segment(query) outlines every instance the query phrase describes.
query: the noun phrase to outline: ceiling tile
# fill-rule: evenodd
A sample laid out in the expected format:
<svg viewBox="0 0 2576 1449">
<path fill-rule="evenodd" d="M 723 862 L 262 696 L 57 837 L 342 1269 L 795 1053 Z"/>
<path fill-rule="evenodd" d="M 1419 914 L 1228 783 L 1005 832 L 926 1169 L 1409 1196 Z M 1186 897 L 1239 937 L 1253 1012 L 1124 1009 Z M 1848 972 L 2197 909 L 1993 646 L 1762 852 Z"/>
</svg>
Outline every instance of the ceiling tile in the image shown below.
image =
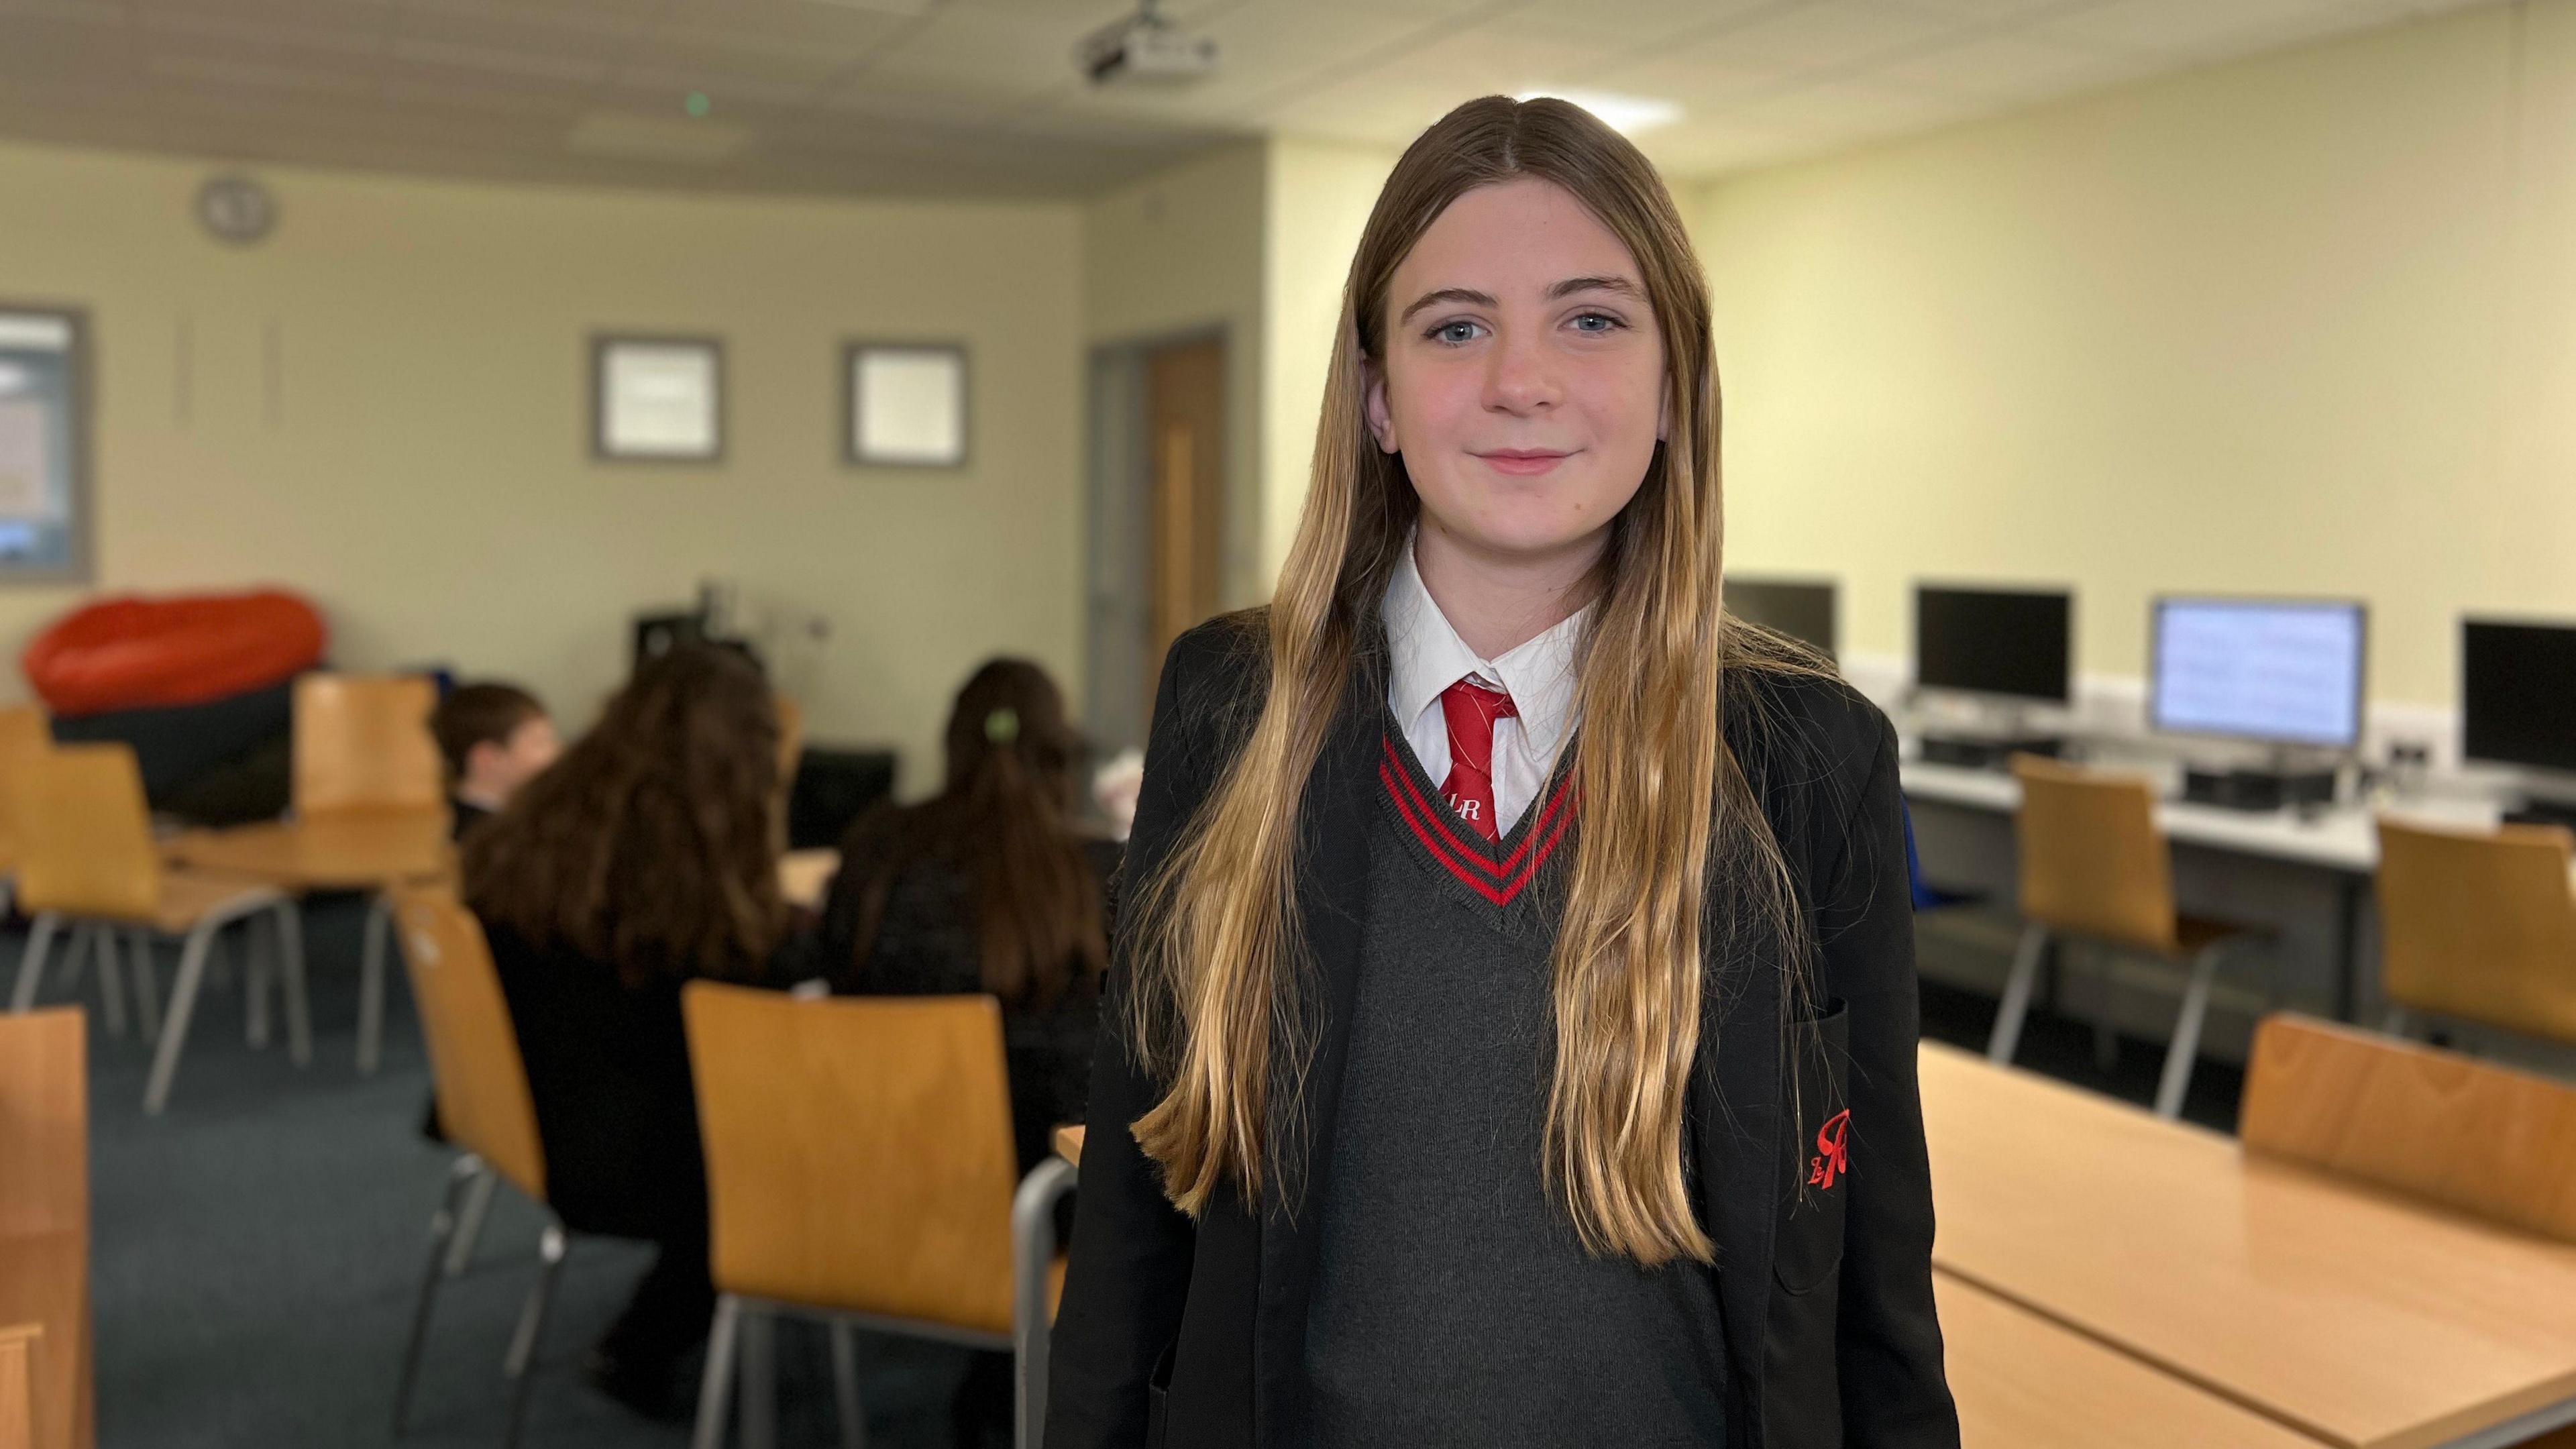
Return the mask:
<svg viewBox="0 0 2576 1449">
<path fill-rule="evenodd" d="M 2034 30 L 2083 42 L 2114 44 L 2193 59 L 2217 51 L 2254 48 L 2276 37 L 2325 33 L 2356 16 L 2349 0 L 2109 0 L 2105 3 L 2034 23 Z"/>
<path fill-rule="evenodd" d="M 1540 38 L 1607 39 L 1624 46 L 1658 43 L 1683 38 L 1762 12 L 1787 8 L 1802 0 L 1596 0 L 1585 4 L 1538 4 L 1511 11 L 1480 26 L 1495 33 Z"/>
<path fill-rule="evenodd" d="M 2152 62 L 2140 53 L 2078 43 L 2034 32 L 2009 32 L 1923 50 L 1854 73 L 1851 78 L 1930 90 L 1981 101 L 2008 102 L 2112 83 L 2142 71 Z"/>
<path fill-rule="evenodd" d="M 1775 66 L 1803 73 L 1831 71 L 1919 47 L 1962 27 L 1966 22 L 1927 15 L 1877 0 L 1812 0 L 1806 3 L 1753 14 L 1740 23 L 1722 25 L 1690 44 L 1686 55 L 1711 59 L 1736 67 Z"/>
</svg>

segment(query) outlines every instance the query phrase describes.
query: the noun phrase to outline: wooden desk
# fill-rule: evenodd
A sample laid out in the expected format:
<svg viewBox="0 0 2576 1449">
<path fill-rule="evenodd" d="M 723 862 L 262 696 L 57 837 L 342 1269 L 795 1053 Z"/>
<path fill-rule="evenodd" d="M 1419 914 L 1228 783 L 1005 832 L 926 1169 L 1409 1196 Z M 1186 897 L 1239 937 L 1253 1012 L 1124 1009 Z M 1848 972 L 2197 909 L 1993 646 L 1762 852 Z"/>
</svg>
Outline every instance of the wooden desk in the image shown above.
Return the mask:
<svg viewBox="0 0 2576 1449">
<path fill-rule="evenodd" d="M 1936 1273 L 1934 1283 L 1945 1344 L 1948 1381 L 1958 1407 L 1963 1443 L 1981 1449 L 2059 1449 L 2076 1444 L 2101 1449 L 2320 1449 L 2321 1442 L 2202 1390 L 1947 1274 Z"/>
<path fill-rule="evenodd" d="M 2519 1443 L 2576 1417 L 2576 1250 L 2240 1154 L 2233 1140 L 1937 1046 L 1921 1051 L 1922 1088 L 1938 1217 L 1937 1268 L 2333 1445 L 2380 1449 Z"/>
<path fill-rule="evenodd" d="M 827 848 L 786 852 L 780 859 L 779 874 L 782 895 L 789 904 L 819 911 L 840 863 L 839 851 Z"/>
<path fill-rule="evenodd" d="M 443 811 L 336 814 L 177 835 L 164 849 L 169 859 L 188 868 L 250 877 L 289 890 L 371 890 L 451 872 L 454 864 L 447 815 Z"/>
<path fill-rule="evenodd" d="M 0 1326 L 0 1449 L 33 1449 L 36 1433 L 34 1418 L 34 1357 L 41 1347 L 42 1325 L 28 1323 Z"/>
<path fill-rule="evenodd" d="M 1086 1129 L 1080 1124 L 1057 1126 L 1054 1135 L 1054 1147 L 1058 1155 L 1079 1166 Z"/>
</svg>

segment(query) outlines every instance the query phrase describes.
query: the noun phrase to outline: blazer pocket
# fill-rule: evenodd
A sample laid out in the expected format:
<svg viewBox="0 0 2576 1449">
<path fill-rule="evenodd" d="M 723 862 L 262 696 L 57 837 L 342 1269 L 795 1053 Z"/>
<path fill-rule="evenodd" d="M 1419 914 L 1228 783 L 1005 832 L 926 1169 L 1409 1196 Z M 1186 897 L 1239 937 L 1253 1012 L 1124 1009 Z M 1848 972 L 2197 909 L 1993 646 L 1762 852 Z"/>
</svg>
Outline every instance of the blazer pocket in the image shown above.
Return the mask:
<svg viewBox="0 0 2576 1449">
<path fill-rule="evenodd" d="M 1145 1449 L 1165 1449 L 1167 1434 L 1167 1405 L 1170 1380 L 1175 1362 L 1178 1340 L 1177 1334 L 1159 1356 L 1149 1378 L 1148 1389 L 1148 1420 Z"/>
<path fill-rule="evenodd" d="M 1789 1047 L 1796 1065 L 1796 1120 L 1786 1136 L 1786 1194 L 1774 1250 L 1775 1281 L 1792 1296 L 1809 1293 L 1833 1280 L 1843 1253 L 1849 1170 L 1846 1071 L 1848 1032 L 1847 1004 L 1834 998 L 1814 1021 L 1793 1027 Z"/>
</svg>

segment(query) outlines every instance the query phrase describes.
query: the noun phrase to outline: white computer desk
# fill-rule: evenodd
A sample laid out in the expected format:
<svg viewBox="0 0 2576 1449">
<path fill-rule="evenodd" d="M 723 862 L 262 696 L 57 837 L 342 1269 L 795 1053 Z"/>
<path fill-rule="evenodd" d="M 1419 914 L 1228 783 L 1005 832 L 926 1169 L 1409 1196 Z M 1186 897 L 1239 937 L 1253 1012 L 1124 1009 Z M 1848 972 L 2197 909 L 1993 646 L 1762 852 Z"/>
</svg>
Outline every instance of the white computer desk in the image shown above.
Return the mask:
<svg viewBox="0 0 2576 1449">
<path fill-rule="evenodd" d="M 2159 825 L 2176 845 L 2323 875 L 2334 909 L 2324 950 L 2332 965 L 2334 1006 L 2339 1017 L 2353 1020 L 2362 991 L 2363 911 L 2377 863 L 2376 809 L 2347 804 L 2305 814 L 2291 811 L 2252 812 L 2166 799 L 2156 808 Z M 1900 781 L 1909 801 L 1996 816 L 2008 823 L 2020 800 L 2019 783 L 2007 773 L 1925 762 L 1913 756 L 1910 740 L 1900 758 Z M 2445 796 L 2388 807 L 2389 815 L 2464 826 L 2493 826 L 2500 810 L 2492 800 Z"/>
</svg>

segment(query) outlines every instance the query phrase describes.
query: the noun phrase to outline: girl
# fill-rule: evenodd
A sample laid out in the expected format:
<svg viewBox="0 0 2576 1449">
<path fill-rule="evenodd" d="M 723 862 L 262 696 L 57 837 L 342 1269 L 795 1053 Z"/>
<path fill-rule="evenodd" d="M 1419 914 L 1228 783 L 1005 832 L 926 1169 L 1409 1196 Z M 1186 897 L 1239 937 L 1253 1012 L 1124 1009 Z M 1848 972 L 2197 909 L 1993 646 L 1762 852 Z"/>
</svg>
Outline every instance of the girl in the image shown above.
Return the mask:
<svg viewBox="0 0 2576 1449">
<path fill-rule="evenodd" d="M 661 1247 L 654 1265 L 586 1367 L 595 1382 L 626 1404 L 660 1418 L 679 1411 L 677 1360 L 707 1332 L 715 1300 L 709 1276 L 705 1171 L 680 1002 L 682 984 L 697 976 L 752 982 L 769 978 L 789 922 L 778 884 L 778 724 L 773 699 L 757 665 L 731 650 L 692 646 L 647 663 L 608 705 L 598 725 L 465 841 L 464 897 L 484 924 L 524 1058 L 546 1160 L 548 1204 L 573 1231 L 650 1239 Z"/>
<path fill-rule="evenodd" d="M 1104 893 L 1118 848 L 1077 836 L 1069 823 L 1082 751 L 1054 682 L 1026 660 L 996 659 L 978 669 L 957 696 L 946 732 L 946 783 L 940 795 L 918 806 L 874 812 L 854 826 L 842 847 L 844 865 L 829 894 L 818 940 L 819 960 L 845 992 L 882 995 L 991 994 L 1001 1001 L 1012 1117 L 1022 1172 L 1049 1154 L 1053 1128 L 1082 1117 L 1105 969 Z M 1011 1357 L 981 1352 L 954 1396 L 956 1444 L 1010 1443 Z"/>
<path fill-rule="evenodd" d="M 1129 863 L 1135 904 L 1119 924 L 1110 1048 L 1097 1055 L 1075 1243 L 1054 1345 L 1048 1446 L 1956 1445 L 1930 1285 L 1931 1205 L 1915 1080 L 1916 1004 L 1892 733 L 1883 717 L 1811 659 L 1722 612 L 1717 405 L 1706 288 L 1669 194 L 1635 148 L 1573 105 L 1494 97 L 1451 112 L 1399 160 L 1364 231 L 1347 286 L 1308 502 L 1272 605 L 1189 633 L 1167 657 Z"/>
</svg>

